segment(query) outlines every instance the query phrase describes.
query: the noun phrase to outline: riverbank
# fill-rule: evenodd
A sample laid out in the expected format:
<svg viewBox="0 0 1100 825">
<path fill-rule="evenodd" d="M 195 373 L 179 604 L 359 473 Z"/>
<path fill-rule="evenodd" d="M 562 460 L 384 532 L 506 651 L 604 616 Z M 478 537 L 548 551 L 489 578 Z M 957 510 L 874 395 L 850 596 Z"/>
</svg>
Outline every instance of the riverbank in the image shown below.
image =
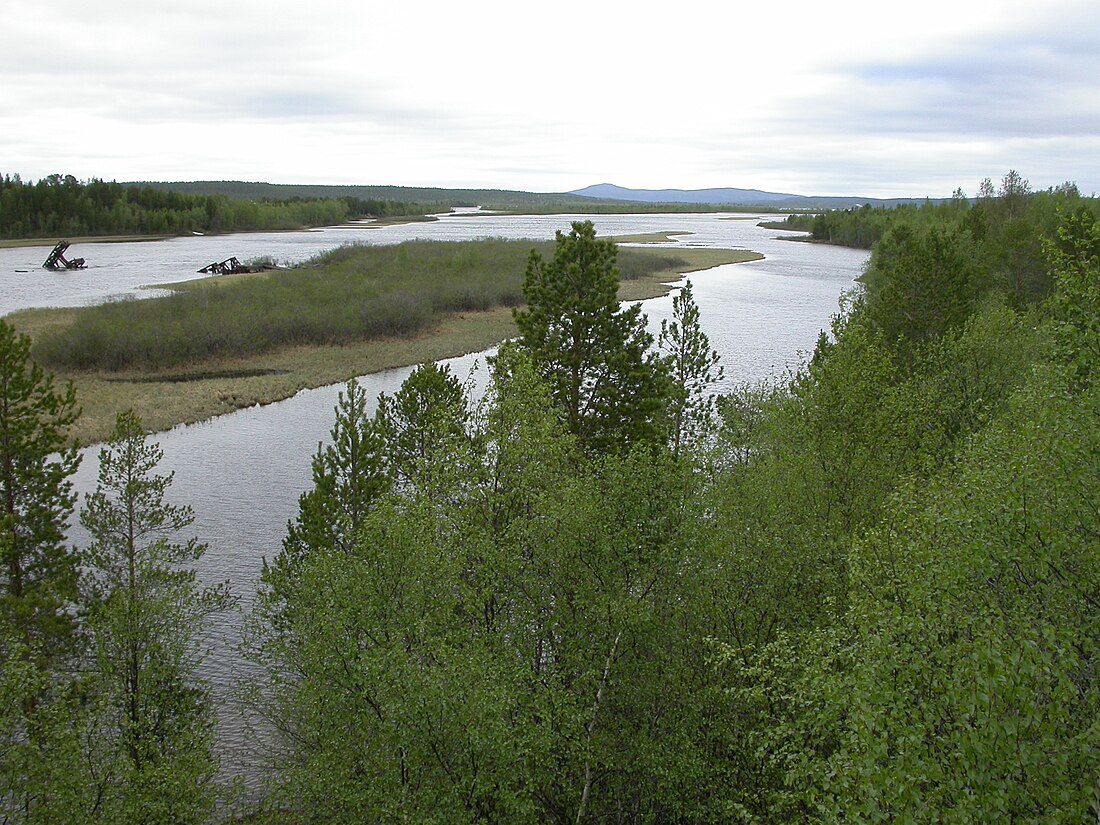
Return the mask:
<svg viewBox="0 0 1100 825">
<path fill-rule="evenodd" d="M 73 381 L 83 412 L 72 433 L 83 445 L 100 441 L 108 435 L 118 412 L 132 407 L 151 431 L 163 431 L 179 424 L 197 422 L 247 407 L 283 400 L 304 389 L 344 382 L 354 376 L 481 351 L 516 335 L 510 307 L 448 315 L 425 332 L 407 337 L 379 338 L 337 346 L 294 346 L 243 358 L 220 358 L 157 374 L 136 371 L 106 372 L 58 372 L 58 379 Z M 668 294 L 671 283 L 688 273 L 721 265 L 763 259 L 762 255 L 750 251 L 694 248 L 675 251 L 684 263 L 621 283 L 620 300 L 633 302 Z M 23 310 L 5 319 L 33 339 L 48 330 L 69 325 L 79 309 Z M 640 254 L 652 253 L 656 257 L 668 252 L 664 249 L 635 249 Z"/>
<path fill-rule="evenodd" d="M 665 232 L 639 233 L 631 235 L 615 236 L 608 238 L 618 244 L 647 244 L 670 243 L 677 241 L 678 237 L 692 234 L 691 232 L 683 231 L 667 231 Z"/>
<path fill-rule="evenodd" d="M 185 234 L 126 234 L 61 237 L 52 237 L 0 239 L 0 249 L 11 248 L 40 247 L 51 248 L 60 240 L 65 239 L 70 245 L 151 242 L 168 240 L 189 235 Z M 407 215 L 381 218 L 368 221 L 358 222 L 350 221 L 346 223 L 331 225 L 305 225 L 289 228 L 244 230 L 234 230 L 223 232 L 210 231 L 202 233 L 194 233 L 208 236 L 289 232 L 304 232 L 319 228 L 350 229 L 379 228 L 416 223 L 438 221 L 438 215 Z"/>
<path fill-rule="evenodd" d="M 72 245 L 99 243 L 151 242 L 164 240 L 180 236 L 165 234 L 141 234 L 136 235 L 78 236 L 64 239 Z M 56 245 L 61 238 L 54 237 L 52 238 L 34 238 L 0 239 L 0 248 L 9 248 L 40 247 L 51 248 Z"/>
</svg>

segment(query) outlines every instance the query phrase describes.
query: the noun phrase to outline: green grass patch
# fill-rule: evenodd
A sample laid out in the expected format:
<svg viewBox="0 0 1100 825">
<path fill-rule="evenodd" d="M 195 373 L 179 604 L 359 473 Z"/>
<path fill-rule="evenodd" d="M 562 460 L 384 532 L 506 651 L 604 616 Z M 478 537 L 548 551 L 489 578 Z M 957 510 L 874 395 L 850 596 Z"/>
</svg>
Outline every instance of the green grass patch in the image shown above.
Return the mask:
<svg viewBox="0 0 1100 825">
<path fill-rule="evenodd" d="M 636 244 L 647 244 L 668 243 L 676 240 L 676 236 L 681 236 L 693 234 L 687 231 L 669 231 L 665 232 L 640 233 L 631 235 L 613 236 L 610 239 L 619 244 L 625 243 Z"/>
<path fill-rule="evenodd" d="M 335 249 L 291 270 L 177 284 L 173 296 L 115 302 L 80 310 L 69 327 L 42 335 L 36 342 L 34 357 L 52 368 L 104 371 L 173 369 L 218 358 L 250 356 L 283 347 L 337 345 L 366 339 L 416 335 L 446 314 L 518 305 L 522 300 L 522 281 L 525 262 L 532 245 L 529 241 L 486 240 L 473 243 L 414 241 L 394 246 L 348 246 Z"/>
<path fill-rule="evenodd" d="M 415 336 L 449 314 L 518 306 L 523 301 L 522 284 L 527 258 L 533 246 L 549 256 L 552 244 L 495 239 L 472 242 L 413 241 L 393 246 L 342 246 L 293 269 L 193 281 L 173 285 L 173 296 L 108 303 L 74 312 L 70 324 L 37 335 L 34 357 L 53 369 L 110 372 L 129 370 L 172 371 L 217 359 L 247 357 L 286 347 L 343 345 L 367 339 Z M 631 281 L 685 264 L 684 258 L 675 250 L 652 250 L 653 255 L 627 249 L 620 252 L 621 279 Z"/>
</svg>

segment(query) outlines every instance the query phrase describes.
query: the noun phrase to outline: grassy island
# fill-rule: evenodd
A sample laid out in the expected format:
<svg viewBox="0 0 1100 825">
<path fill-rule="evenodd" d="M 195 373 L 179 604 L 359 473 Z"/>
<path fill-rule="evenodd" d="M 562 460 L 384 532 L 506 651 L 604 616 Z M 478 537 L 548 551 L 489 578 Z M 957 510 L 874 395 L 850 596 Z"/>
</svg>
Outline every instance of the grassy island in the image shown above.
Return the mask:
<svg viewBox="0 0 1100 825">
<path fill-rule="evenodd" d="M 353 376 L 485 349 L 515 334 L 511 309 L 522 302 L 522 283 L 527 257 L 533 247 L 546 253 L 553 245 L 495 239 L 472 242 L 410 242 L 394 246 L 346 246 L 331 251 L 290 270 L 220 277 L 174 284 L 171 296 L 74 309 L 26 310 L 7 319 L 34 340 L 34 357 L 62 378 L 74 381 L 83 410 L 75 435 L 85 444 L 103 439 L 119 411 L 131 407 L 154 431 L 286 398 L 303 389 L 343 381 Z M 758 253 L 734 250 L 625 248 L 620 251 L 621 299 L 632 302 L 668 293 L 667 283 L 690 271 L 762 258 Z"/>
</svg>

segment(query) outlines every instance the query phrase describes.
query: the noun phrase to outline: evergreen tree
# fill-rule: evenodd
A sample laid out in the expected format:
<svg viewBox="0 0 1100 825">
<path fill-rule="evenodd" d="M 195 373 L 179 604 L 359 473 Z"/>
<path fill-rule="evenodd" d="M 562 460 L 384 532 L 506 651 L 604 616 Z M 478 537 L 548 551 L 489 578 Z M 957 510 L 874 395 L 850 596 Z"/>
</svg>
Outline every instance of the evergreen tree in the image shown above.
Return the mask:
<svg viewBox="0 0 1100 825">
<path fill-rule="evenodd" d="M 250 623 L 252 654 L 274 674 L 288 668 L 295 673 L 298 647 L 296 629 L 299 620 L 293 613 L 303 605 L 300 593 L 303 566 L 311 556 L 334 553 L 338 558 L 347 558 L 354 552 L 360 525 L 376 502 L 393 484 L 386 471 L 382 436 L 378 423 L 367 416 L 367 395 L 354 378 L 339 395 L 329 445 L 319 445 L 312 462 L 314 488 L 300 495 L 298 518 L 288 525 L 282 548 L 270 565 L 265 559 L 256 609 Z"/>
<path fill-rule="evenodd" d="M 931 227 L 923 231 L 903 222 L 894 226 L 875 247 L 864 278 L 866 288 L 865 315 L 883 332 L 885 340 L 893 347 L 903 361 L 912 358 L 916 348 L 964 322 L 973 311 L 989 285 L 986 262 L 975 255 L 972 242 L 966 234 L 954 228 Z"/>
<path fill-rule="evenodd" d="M 6 825 L 50 825 L 61 822 L 72 824 L 102 821 L 95 818 L 95 790 L 86 759 L 85 739 L 98 739 L 91 714 L 87 713 L 78 684 L 70 675 L 47 667 L 35 649 L 29 647 L 18 631 L 0 617 L 0 821 Z"/>
<path fill-rule="evenodd" d="M 94 688 L 102 713 L 101 732 L 116 744 L 106 753 L 101 771 L 103 817 L 114 822 L 205 822 L 213 808 L 217 762 L 213 749 L 215 719 L 207 688 L 194 674 L 201 657 L 200 634 L 209 615 L 230 605 L 227 589 L 198 587 L 192 565 L 208 548 L 194 538 L 178 544 L 171 539 L 194 522 L 191 508 L 167 504 L 164 498 L 173 476 L 154 473 L 163 453 L 157 444 L 147 444 L 139 419 L 130 411 L 119 415 L 107 446 L 101 450 L 98 483 L 82 511 L 81 522 L 93 540 L 85 555 L 88 568 L 88 621 L 95 667 Z"/>
<path fill-rule="evenodd" d="M 290 523 L 281 550 L 270 564 L 265 560 L 256 605 L 247 625 L 249 655 L 263 670 L 263 682 L 249 685 L 250 701 L 257 713 L 270 720 L 274 728 L 295 742 L 296 749 L 306 747 L 298 737 L 307 736 L 311 726 L 301 713 L 301 680 L 311 672 L 306 641 L 317 615 L 309 570 L 330 564 L 342 569 L 358 555 L 359 538 L 364 522 L 393 485 L 387 466 L 380 422 L 367 416 L 367 395 L 353 378 L 339 395 L 329 444 L 319 444 L 312 463 L 314 487 L 300 496 L 298 518 Z"/>
<path fill-rule="evenodd" d="M 0 614 L 26 644 L 26 649 L 52 662 L 64 653 L 74 625 L 72 612 L 65 609 L 76 597 L 77 570 L 75 556 L 64 546 L 64 535 L 75 500 L 70 479 L 80 461 L 75 445 L 68 442 L 67 431 L 78 415 L 73 387 L 55 388 L 53 377 L 29 359 L 30 341 L 0 319 L 0 555 L 2 559 Z"/>
<path fill-rule="evenodd" d="M 662 321 L 659 346 L 666 358 L 672 381 L 670 404 L 670 447 L 677 456 L 685 443 L 702 435 L 715 419 L 716 401 L 710 390 L 724 375 L 717 352 L 710 348 L 709 339 L 702 331 L 698 306 L 694 301 L 691 282 L 687 281 L 679 294 L 673 297 L 673 321 Z"/>
<path fill-rule="evenodd" d="M 618 300 L 619 272 L 616 264 L 617 248 L 611 240 L 597 240 L 592 221 L 574 222 L 569 235 L 557 232 L 554 258 L 547 263 L 536 250 L 530 253 L 523 288 L 527 308 L 514 312 L 523 347 L 529 351 L 541 376 L 549 382 L 555 402 L 564 410 L 568 427 L 588 450 L 599 452 L 615 452 L 637 442 L 650 441 L 660 435 L 667 385 L 663 364 L 649 349 L 652 343 L 639 303 L 622 310 Z"/>
<path fill-rule="evenodd" d="M 456 460 L 445 466 L 433 458 L 449 452 L 455 460 L 461 456 L 469 417 L 465 390 L 447 366 L 425 363 L 414 370 L 393 397 L 380 396 L 376 420 L 376 426 L 385 444 L 386 465 L 391 478 L 407 491 L 414 488 L 426 491 L 442 483 L 450 471 L 457 469 Z"/>
<path fill-rule="evenodd" d="M 336 419 L 330 432 L 331 444 L 319 446 L 312 462 L 314 488 L 300 497 L 299 519 L 289 525 L 284 551 L 289 557 L 297 558 L 312 549 L 351 551 L 356 530 L 375 499 L 389 487 L 390 482 L 384 471 L 383 441 L 379 426 L 367 416 L 367 396 L 356 380 L 351 379 L 339 396 L 335 411 Z"/>
</svg>

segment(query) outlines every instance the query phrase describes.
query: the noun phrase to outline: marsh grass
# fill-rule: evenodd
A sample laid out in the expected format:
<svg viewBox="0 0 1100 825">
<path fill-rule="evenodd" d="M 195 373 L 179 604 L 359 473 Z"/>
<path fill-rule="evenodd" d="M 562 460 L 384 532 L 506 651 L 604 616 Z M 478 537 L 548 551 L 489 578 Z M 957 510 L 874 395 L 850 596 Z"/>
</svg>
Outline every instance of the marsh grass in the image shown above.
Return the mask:
<svg viewBox="0 0 1100 825">
<path fill-rule="evenodd" d="M 387 337 L 405 337 L 418 334 L 448 314 L 517 306 L 523 301 L 522 279 L 532 242 L 495 239 L 472 242 L 414 241 L 392 246 L 345 246 L 332 250 L 297 268 L 176 284 L 172 296 L 109 303 L 77 311 L 71 324 L 38 337 L 34 357 L 51 367 L 83 371 L 162 370 L 200 363 L 219 357 L 246 357 L 289 346 L 328 346 Z M 672 250 L 645 256 L 624 249 L 619 259 L 622 280 L 636 280 L 655 269 L 672 269 L 685 261 Z M 535 244 L 542 252 L 550 253 L 550 244 Z"/>
<path fill-rule="evenodd" d="M 677 236 L 687 236 L 695 233 L 685 231 L 669 231 L 663 232 L 640 233 L 630 235 L 612 236 L 609 239 L 619 244 L 629 243 L 632 244 L 646 244 L 669 243 L 677 240 Z"/>
<path fill-rule="evenodd" d="M 194 281 L 176 286 L 175 295 L 110 303 L 78 311 L 71 326 L 40 337 L 34 356 L 49 367 L 82 370 L 114 371 L 132 369 L 163 370 L 206 361 L 213 358 L 249 356 L 284 347 L 336 345 L 377 338 L 415 335 L 449 313 L 517 306 L 522 300 L 522 280 L 526 257 L 532 245 L 529 241 L 486 240 L 471 243 L 414 241 L 394 246 L 349 246 L 337 248 L 297 268 L 240 278 Z"/>
<path fill-rule="evenodd" d="M 110 432 L 117 412 L 132 408 L 154 432 L 288 397 L 303 389 L 343 382 L 354 376 L 484 350 L 516 334 L 511 305 L 501 304 L 491 308 L 437 312 L 431 322 L 415 331 L 339 342 L 271 344 L 256 353 L 224 351 L 183 363 L 157 365 L 145 363 L 119 369 L 78 369 L 64 364 L 50 366 L 61 380 L 73 380 L 83 412 L 72 433 L 84 445 L 101 440 Z M 298 270 L 231 276 L 177 285 L 180 297 L 196 291 L 202 298 L 201 307 L 215 309 L 218 294 L 230 293 L 230 306 L 243 306 L 243 300 L 232 294 L 242 282 L 268 289 L 270 284 L 295 273 L 306 279 L 306 286 L 278 294 L 291 303 L 324 293 L 338 304 L 345 296 L 324 286 L 343 269 L 351 278 L 385 280 L 379 273 L 388 272 L 391 289 L 411 303 L 425 283 L 467 272 L 482 260 L 500 257 L 498 276 L 503 285 L 520 287 L 532 241 L 463 243 L 449 258 L 443 251 L 409 244 L 402 263 L 398 246 L 341 248 Z M 620 250 L 620 300 L 632 302 L 667 294 L 671 283 L 687 272 L 763 257 L 753 252 L 695 248 L 680 250 L 645 248 Z M 155 298 L 102 307 L 21 311 L 7 318 L 20 331 L 31 336 L 36 354 L 47 340 L 72 340 L 87 315 L 139 310 L 173 298 Z M 128 342 L 132 315 L 110 316 L 121 341 Z M 458 296 L 458 304 L 469 300 L 464 290 L 452 284 L 436 294 Z M 169 311 L 160 308 L 141 323 L 164 323 Z M 486 288 L 484 275 L 465 278 L 467 289 Z M 435 270 L 415 275 L 426 261 L 434 261 Z M 325 315 L 325 309 L 302 307 L 303 314 Z M 222 323 L 237 323 L 233 315 L 221 312 Z"/>
</svg>

